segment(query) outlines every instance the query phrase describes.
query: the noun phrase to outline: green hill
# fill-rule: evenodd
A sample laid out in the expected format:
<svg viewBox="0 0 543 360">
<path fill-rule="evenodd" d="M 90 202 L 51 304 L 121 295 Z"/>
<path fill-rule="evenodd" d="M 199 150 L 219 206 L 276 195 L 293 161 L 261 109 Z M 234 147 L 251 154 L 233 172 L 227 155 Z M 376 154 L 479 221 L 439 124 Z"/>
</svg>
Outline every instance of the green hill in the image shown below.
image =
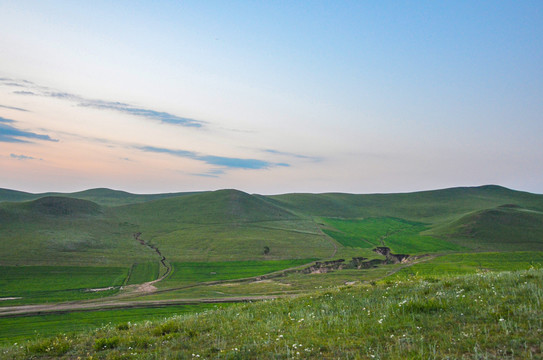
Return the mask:
<svg viewBox="0 0 543 360">
<path fill-rule="evenodd" d="M 25 202 L 0 202 L 0 223 L 1 227 L 0 248 L 0 265 L 73 265 L 77 266 L 98 265 L 130 266 L 134 260 L 153 259 L 153 253 L 147 254 L 142 247 L 133 241 L 131 228 L 125 224 L 120 223 L 111 211 L 91 201 L 67 197 L 48 196 Z"/>
<path fill-rule="evenodd" d="M 36 198 L 36 195 L 30 193 L 13 190 L 5 189 L 0 188 L 0 202 L 5 201 L 26 201 L 31 200 Z"/>
<path fill-rule="evenodd" d="M 93 215 L 97 215 L 101 213 L 101 209 L 99 205 L 91 201 L 74 198 L 70 198 L 54 196 L 47 196 L 33 201 L 29 204 L 31 211 L 36 213 L 54 216 L 74 216 Z"/>
<path fill-rule="evenodd" d="M 495 207 L 503 204 L 514 203 L 529 209 L 543 211 L 543 195 L 534 194 L 516 191 L 493 185 L 477 187 L 463 187 L 440 190 L 393 194 L 372 194 L 364 195 L 339 193 L 317 194 L 290 194 L 269 196 L 278 206 L 282 206 L 298 212 L 315 216 L 352 218 L 367 217 L 394 217 L 414 221 L 433 223 L 450 221 L 470 211 L 479 210 Z"/>
<path fill-rule="evenodd" d="M 222 224 L 243 223 L 261 221 L 271 221 L 295 219 L 297 216 L 262 199 L 237 190 L 221 190 L 152 201 L 139 204 L 128 205 L 115 210 L 125 216 L 144 219 L 148 222 L 163 224 L 175 223 L 196 224 Z"/>
<path fill-rule="evenodd" d="M 104 206 L 116 206 L 149 201 L 153 200 L 194 194 L 199 192 L 162 193 L 164 194 L 135 194 L 123 191 L 115 190 L 104 188 L 97 188 L 78 192 L 68 193 L 49 192 L 45 193 L 38 193 L 34 194 L 25 192 L 5 189 L 0 189 L 0 202 L 8 201 L 12 201 L 16 202 L 33 200 L 48 196 L 66 197 L 82 199 L 92 201 Z"/>
<path fill-rule="evenodd" d="M 319 231 L 317 225 L 311 220 L 303 219 L 287 210 L 276 206 L 262 197 L 252 195 L 236 190 L 219 190 L 219 191 L 183 196 L 112 208 L 119 220 L 131 224 L 137 224 L 135 229 L 142 233 L 142 237 L 162 249 L 169 259 L 177 261 L 210 261 L 271 259 L 314 258 L 325 257 L 332 253 L 333 246 Z M 263 250 L 266 245 L 273 250 L 268 254 L 264 254 Z"/>
<path fill-rule="evenodd" d="M 468 214 L 453 222 L 444 226 L 436 228 L 431 232 L 436 236 L 440 236 L 477 250 L 504 250 L 511 251 L 534 250 L 543 250 L 543 212 L 523 208 L 517 205 L 510 205 L 506 204 L 495 208 L 476 211 Z"/>
</svg>

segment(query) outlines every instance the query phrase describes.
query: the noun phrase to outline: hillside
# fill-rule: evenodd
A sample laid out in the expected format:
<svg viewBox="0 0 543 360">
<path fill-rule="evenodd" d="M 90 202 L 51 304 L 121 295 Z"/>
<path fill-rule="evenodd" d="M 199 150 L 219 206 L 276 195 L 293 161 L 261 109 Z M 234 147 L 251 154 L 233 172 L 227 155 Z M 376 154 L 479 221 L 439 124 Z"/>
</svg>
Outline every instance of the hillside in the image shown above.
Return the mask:
<svg viewBox="0 0 543 360">
<path fill-rule="evenodd" d="M 258 197 L 236 190 L 221 190 L 217 191 L 201 193 L 146 202 L 117 208 L 117 212 L 131 218 L 145 217 L 147 221 L 158 223 L 168 223 L 172 222 L 190 224 L 219 224 L 242 223 L 261 221 L 271 221 L 295 219 L 298 217 L 288 211 L 273 205 Z"/>
<path fill-rule="evenodd" d="M 541 331 L 543 271 L 533 269 L 528 271 L 479 274 L 460 277 L 449 277 L 438 280 L 425 278 L 367 286 L 346 286 L 324 291 L 314 291 L 304 296 L 249 304 L 242 304 L 196 314 L 176 316 L 155 322 L 135 323 L 129 321 L 112 326 L 106 325 L 96 330 L 77 335 L 59 335 L 1 349 L 3 356 L 10 359 L 51 358 L 71 359 L 88 357 L 105 359 L 122 358 L 154 358 L 169 359 L 180 358 L 257 359 L 298 358 L 312 359 L 335 358 L 387 359 L 454 358 L 492 359 L 505 358 L 540 358 L 543 354 L 541 343 Z"/>
<path fill-rule="evenodd" d="M 235 190 L 222 190 L 117 207 L 111 209 L 121 221 L 137 225 L 136 230 L 142 233 L 142 237 L 162 249 L 170 260 L 183 261 L 211 261 L 265 259 L 322 258 L 332 253 L 333 247 L 329 240 L 326 240 L 312 220 L 303 219 L 287 210 L 276 206 L 263 198 Z M 266 246 L 274 250 L 267 256 L 263 251 Z"/>
<path fill-rule="evenodd" d="M 437 223 L 450 221 L 468 212 L 490 208 L 506 204 L 515 204 L 532 210 L 543 211 L 543 195 L 534 194 L 511 190 L 503 187 L 491 185 L 476 187 L 463 187 L 429 191 L 393 194 L 371 194 L 365 195 L 336 193 L 320 194 L 290 194 L 269 196 L 277 205 L 286 207 L 298 212 L 315 216 L 354 218 L 367 217 L 395 217 L 413 221 L 419 221 L 429 223 Z"/>
<path fill-rule="evenodd" d="M 133 242 L 131 229 L 117 221 L 108 209 L 90 201 L 74 198 L 54 196 L 45 196 L 32 201 L 20 202 L 0 202 L 1 239 L 0 244 L 0 265 L 116 265 L 127 266 L 135 259 L 153 259 L 152 254 L 148 254 Z"/>
<path fill-rule="evenodd" d="M 506 204 L 499 207 L 472 212 L 451 223 L 433 230 L 433 235 L 442 237 L 477 250 L 498 250 L 511 251 L 534 250 L 543 250 L 543 212 L 523 208 L 517 205 Z"/>
<path fill-rule="evenodd" d="M 99 188 L 70 193 L 49 192 L 45 193 L 30 193 L 0 188 L 0 202 L 9 201 L 15 202 L 35 200 L 40 198 L 53 196 L 58 197 L 68 197 L 92 201 L 103 206 L 114 206 L 144 202 L 159 199 L 195 194 L 196 192 L 164 193 L 162 194 L 135 194 L 123 191 L 115 190 L 104 188 Z"/>
<path fill-rule="evenodd" d="M 428 276 L 429 284 L 450 274 L 471 274 L 484 271 L 520 270 L 543 264 L 543 196 L 492 186 L 484 186 L 399 194 L 291 194 L 268 196 L 249 194 L 234 189 L 194 193 L 139 195 L 108 189 L 95 189 L 69 194 L 36 194 L 2 191 L 0 195 L 13 200 L 0 203 L 0 342 L 34 336 L 36 327 L 48 334 L 86 327 L 79 323 L 99 325 L 103 319 L 150 319 L 152 306 L 166 306 L 186 312 L 188 303 L 223 301 L 229 302 L 293 294 L 314 296 L 317 289 L 331 289 L 348 284 L 371 284 L 382 279 L 410 281 L 420 275 Z M 125 348 L 137 346 L 120 338 L 108 354 L 97 348 L 98 357 L 121 357 Z M 317 352 L 310 351 L 308 357 L 336 356 L 338 343 L 334 340 Z M 284 315 L 292 312 L 290 306 L 274 326 L 275 331 L 288 328 Z M 347 318 L 323 318 L 340 329 Z M 265 345 L 264 358 L 279 350 Z M 347 333 L 331 335 L 335 338 L 356 333 L 351 324 Z M 358 287 L 360 297 L 372 288 Z M 185 353 L 175 348 L 172 353 L 184 357 Z M 366 348 L 375 344 L 352 342 Z M 255 351 L 251 346 L 232 343 L 233 348 L 239 345 Z M 323 302 L 322 311 L 332 306 Z M 311 313 L 303 313 L 304 323 Z M 151 342 L 155 335 L 145 335 Z"/>
</svg>

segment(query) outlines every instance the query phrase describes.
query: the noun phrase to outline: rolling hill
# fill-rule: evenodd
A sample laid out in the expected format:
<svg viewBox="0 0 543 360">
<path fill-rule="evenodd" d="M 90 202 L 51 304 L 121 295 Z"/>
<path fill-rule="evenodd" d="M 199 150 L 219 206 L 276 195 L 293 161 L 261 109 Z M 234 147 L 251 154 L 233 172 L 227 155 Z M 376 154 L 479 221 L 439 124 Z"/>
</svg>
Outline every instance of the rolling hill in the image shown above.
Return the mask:
<svg viewBox="0 0 543 360">
<path fill-rule="evenodd" d="M 543 196 L 490 185 L 398 194 L 288 194 L 268 196 L 247 193 L 233 189 L 203 192 L 138 195 L 110 189 L 94 189 L 68 194 L 55 193 L 33 194 L 0 188 L 0 325 L 9 323 L 2 316 L 2 310 L 17 305 L 70 301 L 70 306 L 91 306 L 98 308 L 107 302 L 117 306 L 120 299 L 128 306 L 157 302 L 171 305 L 171 301 L 195 301 L 306 293 L 322 288 L 333 288 L 343 284 L 368 283 L 383 279 L 407 279 L 419 273 L 438 277 L 448 273 L 472 273 L 483 270 L 525 269 L 543 260 Z M 50 325 L 43 325 L 46 331 L 53 331 L 57 323 L 55 316 L 50 314 Z M 0 338 L 10 339 L 9 334 L 0 332 Z M 165 280 L 149 283 L 165 275 Z"/>
</svg>

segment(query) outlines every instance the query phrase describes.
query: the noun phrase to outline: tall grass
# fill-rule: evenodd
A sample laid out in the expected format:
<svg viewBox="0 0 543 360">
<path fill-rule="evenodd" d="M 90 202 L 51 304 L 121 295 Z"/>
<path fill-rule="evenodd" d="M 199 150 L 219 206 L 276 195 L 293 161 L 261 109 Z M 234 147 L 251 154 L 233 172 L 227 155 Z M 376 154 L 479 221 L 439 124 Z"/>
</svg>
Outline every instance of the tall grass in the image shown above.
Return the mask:
<svg viewBox="0 0 543 360">
<path fill-rule="evenodd" d="M 13 359 L 58 357 L 63 358 L 122 359 L 135 358 L 150 359 L 189 358 L 248 359 L 332 358 L 353 359 L 494 359 L 541 358 L 543 351 L 543 269 L 532 269 L 518 272 L 485 273 L 437 280 L 429 278 L 417 278 L 404 281 L 390 281 L 372 286 L 348 286 L 288 299 L 232 306 L 224 309 L 169 318 L 162 321 L 132 324 L 122 327 L 106 326 L 91 332 L 75 336 L 56 336 L 0 349 L 1 357 Z"/>
</svg>

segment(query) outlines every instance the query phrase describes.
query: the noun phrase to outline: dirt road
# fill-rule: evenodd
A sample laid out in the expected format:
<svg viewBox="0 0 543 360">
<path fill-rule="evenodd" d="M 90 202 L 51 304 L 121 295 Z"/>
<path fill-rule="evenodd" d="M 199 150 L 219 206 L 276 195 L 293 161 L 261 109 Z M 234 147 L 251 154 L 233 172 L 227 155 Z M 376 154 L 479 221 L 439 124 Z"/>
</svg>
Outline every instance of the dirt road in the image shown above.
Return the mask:
<svg viewBox="0 0 543 360">
<path fill-rule="evenodd" d="M 209 299 L 176 299 L 164 300 L 142 301 L 121 301 L 115 300 L 89 301 L 71 302 L 51 304 L 27 305 L 18 306 L 0 307 L 0 317 L 15 317 L 49 314 L 57 314 L 81 311 L 139 308 L 160 307 L 178 305 L 189 305 L 207 303 L 207 304 L 222 303 L 230 303 L 249 302 L 267 300 L 284 297 L 284 295 L 280 296 L 258 296 L 236 297 Z"/>
</svg>

